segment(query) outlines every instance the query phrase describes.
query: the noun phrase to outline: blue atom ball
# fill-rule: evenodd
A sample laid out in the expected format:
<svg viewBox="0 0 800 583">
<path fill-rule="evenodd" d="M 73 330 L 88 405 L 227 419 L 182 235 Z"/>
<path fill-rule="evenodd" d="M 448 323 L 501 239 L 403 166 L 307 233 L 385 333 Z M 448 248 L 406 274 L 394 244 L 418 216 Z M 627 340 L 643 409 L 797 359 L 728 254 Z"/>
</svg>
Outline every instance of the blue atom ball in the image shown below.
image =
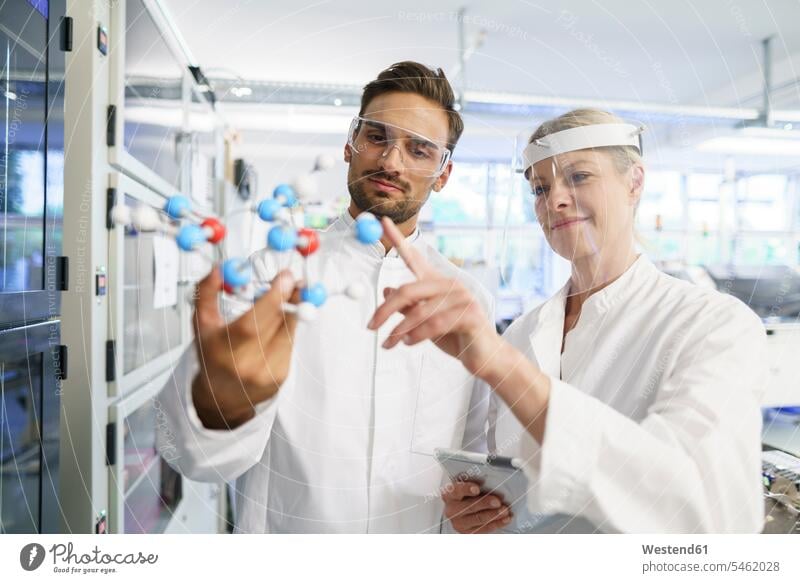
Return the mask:
<svg viewBox="0 0 800 583">
<path fill-rule="evenodd" d="M 231 287 L 236 288 L 244 286 L 248 284 L 251 278 L 252 272 L 250 264 L 246 260 L 238 259 L 227 259 L 222 265 L 222 275 L 224 283 Z"/>
<path fill-rule="evenodd" d="M 285 184 L 280 184 L 273 190 L 273 197 L 276 199 L 283 197 L 285 206 L 290 208 L 296 206 L 298 202 L 296 194 L 293 188 L 289 185 L 284 183 Z"/>
<path fill-rule="evenodd" d="M 187 197 L 180 195 L 176 195 L 169 197 L 163 209 L 172 220 L 177 220 L 187 215 L 191 209 L 191 204 Z"/>
<path fill-rule="evenodd" d="M 261 220 L 269 222 L 275 220 L 275 215 L 281 207 L 281 205 L 276 199 L 267 199 L 260 202 L 257 208 L 257 214 Z"/>
<path fill-rule="evenodd" d="M 201 244 L 206 241 L 206 235 L 200 227 L 194 224 L 187 224 L 180 229 L 176 237 L 176 242 L 180 249 L 184 251 L 192 251 Z"/>
<path fill-rule="evenodd" d="M 300 295 L 301 301 L 310 303 L 316 307 L 321 307 L 325 302 L 327 298 L 327 293 L 323 284 L 318 283 L 310 287 L 304 287 L 301 291 Z"/>
<path fill-rule="evenodd" d="M 297 236 L 296 232 L 293 228 L 286 226 L 278 225 L 269 230 L 267 242 L 270 249 L 281 252 L 289 251 L 295 247 L 297 240 Z"/>
<path fill-rule="evenodd" d="M 364 244 L 371 244 L 379 241 L 383 234 L 383 230 L 379 221 L 375 219 L 364 219 L 356 222 L 356 236 L 359 241 Z"/>
</svg>

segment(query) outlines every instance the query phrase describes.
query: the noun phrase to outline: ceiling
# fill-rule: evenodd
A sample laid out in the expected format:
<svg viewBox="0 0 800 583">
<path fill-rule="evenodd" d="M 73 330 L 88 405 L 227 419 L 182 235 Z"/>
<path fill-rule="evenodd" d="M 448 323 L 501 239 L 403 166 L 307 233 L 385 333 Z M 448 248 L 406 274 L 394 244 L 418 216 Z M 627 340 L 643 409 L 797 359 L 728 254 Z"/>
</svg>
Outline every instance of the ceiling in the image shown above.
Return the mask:
<svg viewBox="0 0 800 583">
<path fill-rule="evenodd" d="M 489 2 L 441 0 L 435 3 L 412 0 L 400 3 L 371 0 L 343 0 L 333 1 L 241 0 L 223 3 L 210 0 L 163 0 L 195 56 L 206 72 L 229 73 L 246 79 L 363 85 L 390 63 L 410 58 L 453 71 L 458 61 L 459 8 L 468 6 L 463 21 L 469 40 L 485 30 L 484 41 L 467 63 L 466 80 L 469 89 L 529 93 L 540 95 L 704 105 L 753 107 L 760 105 L 761 39 L 773 34 L 774 86 L 781 86 L 800 77 L 800 3 L 796 0 L 685 0 L 593 1 L 563 0 L 555 5 L 543 1 L 495 0 Z M 800 108 L 800 88 L 796 83 L 775 91 L 775 108 Z"/>
<path fill-rule="evenodd" d="M 371 0 L 303 1 L 269 0 L 162 0 L 194 58 L 209 78 L 253 86 L 253 95 L 239 101 L 226 90 L 218 92 L 225 102 L 221 109 L 230 125 L 242 131 L 241 155 L 273 167 L 292 150 L 294 158 L 311 158 L 323 150 L 339 157 L 349 118 L 356 112 L 360 88 L 390 63 L 409 59 L 444 68 L 457 90 L 498 95 L 508 93 L 535 96 L 534 102 L 555 99 L 591 102 L 646 124 L 645 149 L 651 166 L 722 168 L 727 156 L 696 152 L 695 145 L 704 138 L 729 131 L 737 120 L 697 120 L 698 113 L 666 112 L 665 108 L 702 107 L 701 118 L 710 107 L 762 108 L 762 38 L 772 36 L 773 109 L 791 113 L 797 127 L 800 115 L 800 0 L 687 0 L 591 1 L 563 0 L 557 4 L 516 0 L 471 1 L 459 17 L 463 1 L 442 0 L 435 3 L 412 0 L 400 4 Z M 485 112 L 473 98 L 464 113 L 467 128 L 456 152 L 456 160 L 508 160 L 540 121 L 568 109 L 564 104 L 517 112 Z M 180 71 L 148 18 L 136 18 L 142 0 L 129 0 L 128 73 L 174 79 Z M 737 156 L 737 168 L 748 172 L 798 171 L 800 156 Z M 470 45 L 480 35 L 483 39 L 467 62 L 465 77 L 457 74 L 459 29 L 462 22 Z M 291 95 L 311 95 L 315 106 L 298 106 Z M 169 99 L 169 91 L 155 87 L 143 93 Z M 620 102 L 643 106 L 625 109 Z M 336 108 L 337 96 L 345 101 Z"/>
</svg>

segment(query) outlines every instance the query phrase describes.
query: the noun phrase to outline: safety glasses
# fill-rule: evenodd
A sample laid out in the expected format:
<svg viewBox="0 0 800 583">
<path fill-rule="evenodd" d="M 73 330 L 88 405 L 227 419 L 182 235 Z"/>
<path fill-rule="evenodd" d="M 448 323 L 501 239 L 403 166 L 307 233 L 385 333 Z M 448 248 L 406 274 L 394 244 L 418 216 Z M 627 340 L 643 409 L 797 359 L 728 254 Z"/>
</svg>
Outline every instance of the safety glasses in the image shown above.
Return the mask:
<svg viewBox="0 0 800 583">
<path fill-rule="evenodd" d="M 348 145 L 354 153 L 375 158 L 389 157 L 396 149 L 405 170 L 412 174 L 423 177 L 437 177 L 443 172 L 451 156 L 451 151 L 443 145 L 415 132 L 385 122 L 358 116 L 352 120 L 348 134 Z"/>
</svg>

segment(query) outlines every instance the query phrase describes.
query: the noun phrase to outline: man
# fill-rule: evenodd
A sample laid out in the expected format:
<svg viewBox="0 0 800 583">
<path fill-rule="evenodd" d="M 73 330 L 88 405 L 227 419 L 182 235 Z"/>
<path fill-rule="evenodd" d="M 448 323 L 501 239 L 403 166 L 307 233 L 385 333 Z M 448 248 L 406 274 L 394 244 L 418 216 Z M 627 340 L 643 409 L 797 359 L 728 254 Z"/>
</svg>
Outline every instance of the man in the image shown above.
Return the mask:
<svg viewBox="0 0 800 583">
<path fill-rule="evenodd" d="M 322 248 L 312 268 L 330 289 L 358 279 L 369 290 L 359 302 L 337 297 L 330 298 L 313 323 L 285 322 L 279 306 L 293 294 L 294 278 L 290 272 L 280 272 L 269 292 L 235 322 L 225 325 L 216 305 L 220 281 L 216 270 L 200 283 L 196 308 L 196 342 L 183 356 L 161 399 L 168 421 L 159 427 L 159 439 L 178 449 L 172 464 L 188 478 L 203 481 L 227 481 L 237 478 L 236 532 L 440 532 L 442 507 L 439 491 L 446 478 L 431 454 L 436 447 L 484 449 L 484 422 L 487 418 L 488 394 L 459 363 L 429 344 L 383 350 L 391 325 L 373 333 L 366 326 L 388 287 L 394 289 L 415 278 L 386 237 L 370 247 L 342 237 Z M 476 292 L 487 313 L 492 314 L 486 292 L 420 239 L 417 223 L 419 211 L 432 192 L 444 188 L 452 169 L 450 157 L 464 126 L 454 107 L 453 91 L 441 70 L 433 71 L 416 62 L 395 63 L 364 88 L 359 116 L 353 121 L 344 152 L 351 202 L 348 210 L 329 229 L 343 234 L 362 211 L 392 219 L 406 238 L 433 266 L 458 278 Z M 272 278 L 276 271 L 268 251 L 255 254 L 252 265 L 262 278 Z"/>
</svg>

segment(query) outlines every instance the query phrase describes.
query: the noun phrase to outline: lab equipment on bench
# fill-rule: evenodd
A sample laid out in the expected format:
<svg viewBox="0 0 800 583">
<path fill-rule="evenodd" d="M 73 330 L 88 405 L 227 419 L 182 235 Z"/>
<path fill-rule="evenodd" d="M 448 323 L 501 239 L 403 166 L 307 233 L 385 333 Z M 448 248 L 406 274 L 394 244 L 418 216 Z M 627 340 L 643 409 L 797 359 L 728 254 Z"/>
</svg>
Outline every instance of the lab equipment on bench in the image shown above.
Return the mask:
<svg viewBox="0 0 800 583">
<path fill-rule="evenodd" d="M 783 451 L 775 449 L 762 452 L 762 477 L 766 497 L 777 500 L 796 514 L 800 514 L 800 458 Z"/>
</svg>

